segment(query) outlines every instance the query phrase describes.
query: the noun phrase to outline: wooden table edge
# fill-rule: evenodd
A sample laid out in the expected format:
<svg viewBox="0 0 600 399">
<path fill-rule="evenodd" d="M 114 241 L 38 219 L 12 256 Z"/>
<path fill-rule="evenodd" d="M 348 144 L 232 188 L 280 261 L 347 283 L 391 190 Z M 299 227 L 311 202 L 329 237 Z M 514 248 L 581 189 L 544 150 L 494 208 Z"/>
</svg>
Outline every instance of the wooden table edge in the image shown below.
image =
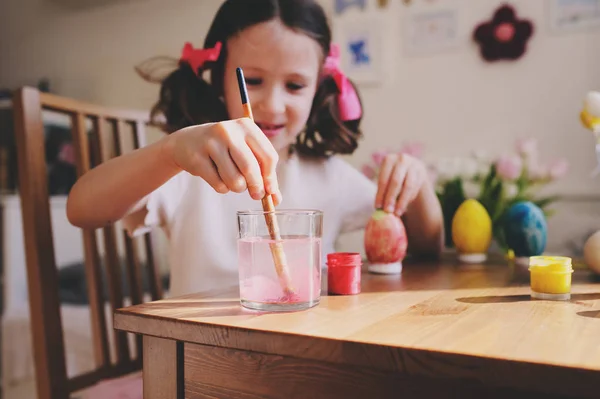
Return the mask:
<svg viewBox="0 0 600 399">
<path fill-rule="evenodd" d="M 436 351 L 419 348 L 392 346 L 352 341 L 342 341 L 323 337 L 259 330 L 242 327 L 202 323 L 202 334 L 199 334 L 198 323 L 190 320 L 174 320 L 152 315 L 141 315 L 129 313 L 126 307 L 114 312 L 114 328 L 127 332 L 185 343 L 297 358 L 336 364 L 340 364 L 389 372 L 430 377 L 475 380 L 491 386 L 567 395 L 579 395 L 583 397 L 593 397 L 592 392 L 600 392 L 600 371 L 555 364 L 548 364 L 443 351 Z M 250 333 L 253 337 L 248 339 Z"/>
</svg>

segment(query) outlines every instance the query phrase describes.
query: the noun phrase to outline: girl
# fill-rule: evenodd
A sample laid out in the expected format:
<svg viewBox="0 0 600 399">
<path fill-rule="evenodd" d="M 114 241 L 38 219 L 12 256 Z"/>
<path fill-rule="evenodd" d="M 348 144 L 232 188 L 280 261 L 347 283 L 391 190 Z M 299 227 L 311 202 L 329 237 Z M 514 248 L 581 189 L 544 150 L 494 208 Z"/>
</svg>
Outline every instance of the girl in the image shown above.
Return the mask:
<svg viewBox="0 0 600 399">
<path fill-rule="evenodd" d="M 162 82 L 159 100 L 151 112 L 151 119 L 169 134 L 155 143 L 102 164 L 80 178 L 70 193 L 67 208 L 70 223 L 85 228 L 97 228 L 122 219 L 130 234 L 137 234 L 157 224 L 165 229 L 170 242 L 171 294 L 177 295 L 237 284 L 236 238 L 237 234 L 236 211 L 243 209 L 260 209 L 260 198 L 272 193 L 275 205 L 284 204 L 286 208 L 308 208 L 324 210 L 323 255 L 333 252 L 336 239 L 340 234 L 364 227 L 375 207 L 401 215 L 406 225 L 410 253 L 438 254 L 442 246 L 443 226 L 441 209 L 423 164 L 410 156 L 389 155 L 384 161 L 377 186 L 335 154 L 352 154 L 356 148 L 362 111 L 354 87 L 339 70 L 327 20 L 322 8 L 313 0 L 226 0 L 218 11 L 201 51 L 186 45 L 177 69 Z M 235 68 L 244 70 L 255 122 L 243 116 Z M 210 84 L 202 78 L 205 71 L 210 73 Z"/>
</svg>

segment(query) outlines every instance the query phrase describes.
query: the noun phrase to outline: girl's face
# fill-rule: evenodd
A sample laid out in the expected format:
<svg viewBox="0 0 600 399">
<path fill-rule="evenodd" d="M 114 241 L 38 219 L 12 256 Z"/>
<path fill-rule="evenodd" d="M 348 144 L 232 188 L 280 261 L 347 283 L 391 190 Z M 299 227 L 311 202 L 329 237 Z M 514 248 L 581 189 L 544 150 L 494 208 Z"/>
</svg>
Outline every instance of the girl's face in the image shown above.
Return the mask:
<svg viewBox="0 0 600 399">
<path fill-rule="evenodd" d="M 243 117 L 240 94 L 235 70 L 238 66 L 243 69 L 255 122 L 270 140 L 278 152 L 285 153 L 290 144 L 296 142 L 296 136 L 302 132 L 309 116 L 318 82 L 320 67 L 323 61 L 322 49 L 316 41 L 304 34 L 293 31 L 276 19 L 249 27 L 239 35 L 228 40 L 224 82 L 224 97 L 229 116 L 233 119 Z"/>
</svg>

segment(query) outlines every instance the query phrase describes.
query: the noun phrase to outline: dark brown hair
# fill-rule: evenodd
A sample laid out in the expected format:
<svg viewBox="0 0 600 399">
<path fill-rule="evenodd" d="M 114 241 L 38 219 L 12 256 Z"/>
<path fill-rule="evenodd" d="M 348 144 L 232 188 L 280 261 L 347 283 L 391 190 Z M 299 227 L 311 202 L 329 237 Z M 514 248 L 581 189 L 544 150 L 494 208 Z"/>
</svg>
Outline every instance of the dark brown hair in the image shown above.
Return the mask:
<svg viewBox="0 0 600 399">
<path fill-rule="evenodd" d="M 227 0 L 222 4 L 215 17 L 204 42 L 204 48 L 213 48 L 218 41 L 222 43 L 221 53 L 217 61 L 204 67 L 210 72 L 210 83 L 202 79 L 203 70 L 193 71 L 188 63 L 179 62 L 178 67 L 164 78 L 155 78 L 157 60 L 166 58 L 158 57 L 146 62 L 146 67 L 137 67 L 138 72 L 148 80 L 161 82 L 160 96 L 158 101 L 151 110 L 151 123 L 170 133 L 188 126 L 229 119 L 226 107 L 222 99 L 224 67 L 227 54 L 226 41 L 250 26 L 277 18 L 287 27 L 306 34 L 318 42 L 323 51 L 323 58 L 329 53 L 331 41 L 331 31 L 325 14 L 320 5 L 313 0 Z M 352 154 L 357 147 L 357 141 L 361 134 L 359 129 L 360 119 L 346 122 L 340 120 L 337 102 L 338 89 L 332 77 L 324 76 L 319 83 L 305 130 L 300 134 L 294 147 L 295 151 L 304 155 L 323 157 L 335 154 Z"/>
</svg>

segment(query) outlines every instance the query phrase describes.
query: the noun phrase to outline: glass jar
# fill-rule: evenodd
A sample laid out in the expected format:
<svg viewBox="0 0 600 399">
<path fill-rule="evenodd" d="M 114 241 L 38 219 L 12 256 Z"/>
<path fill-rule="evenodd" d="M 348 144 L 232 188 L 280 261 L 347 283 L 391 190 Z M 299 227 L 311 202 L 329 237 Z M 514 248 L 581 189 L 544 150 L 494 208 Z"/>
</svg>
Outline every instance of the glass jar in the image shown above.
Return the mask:
<svg viewBox="0 0 600 399">
<path fill-rule="evenodd" d="M 318 210 L 278 210 L 271 212 L 257 211 L 241 211 L 237 213 L 238 225 L 238 261 L 240 300 L 243 307 L 266 311 L 287 311 L 308 309 L 319 304 L 321 293 L 321 246 L 323 223 L 323 212 Z"/>
<path fill-rule="evenodd" d="M 571 280 L 573 271 L 571 258 L 558 256 L 532 256 L 529 260 L 530 281 L 531 293 L 531 298 L 553 300 L 570 300 Z"/>
</svg>

